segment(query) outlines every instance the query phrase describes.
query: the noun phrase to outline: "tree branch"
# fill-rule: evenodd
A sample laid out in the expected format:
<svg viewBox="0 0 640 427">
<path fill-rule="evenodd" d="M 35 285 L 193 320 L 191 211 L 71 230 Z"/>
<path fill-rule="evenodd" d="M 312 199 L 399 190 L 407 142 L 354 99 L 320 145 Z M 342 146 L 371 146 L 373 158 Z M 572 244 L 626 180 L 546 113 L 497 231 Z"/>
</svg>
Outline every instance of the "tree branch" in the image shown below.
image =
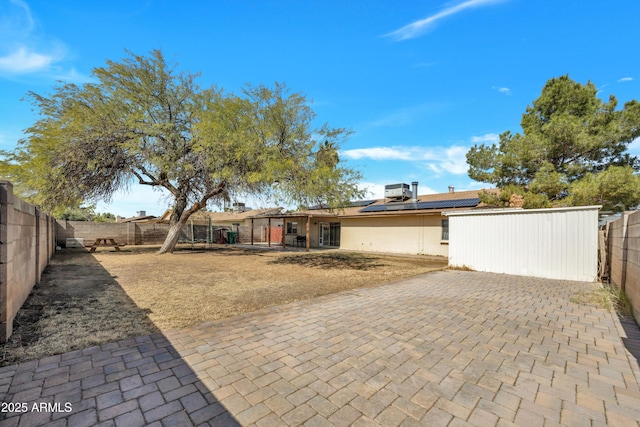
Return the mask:
<svg viewBox="0 0 640 427">
<path fill-rule="evenodd" d="M 165 188 L 171 192 L 174 196 L 178 197 L 181 193 L 166 177 L 162 177 L 161 173 L 161 179 L 158 179 L 136 160 L 136 167 L 141 171 L 143 175 L 147 176 L 151 181 L 146 181 L 139 173 L 134 170 L 133 173 L 138 179 L 140 184 L 144 185 L 157 186 L 161 186 Z"/>
<path fill-rule="evenodd" d="M 187 218 L 193 214 L 206 206 L 206 202 L 211 198 L 221 193 L 225 190 L 227 185 L 226 180 L 218 184 L 214 189 L 204 194 L 202 198 L 198 201 L 194 203 L 190 209 L 186 211 Z"/>
<path fill-rule="evenodd" d="M 160 185 L 159 183 L 151 181 L 145 181 L 143 177 L 135 171 L 133 171 L 133 174 L 138 178 L 139 184 L 144 185 L 156 186 Z"/>
</svg>

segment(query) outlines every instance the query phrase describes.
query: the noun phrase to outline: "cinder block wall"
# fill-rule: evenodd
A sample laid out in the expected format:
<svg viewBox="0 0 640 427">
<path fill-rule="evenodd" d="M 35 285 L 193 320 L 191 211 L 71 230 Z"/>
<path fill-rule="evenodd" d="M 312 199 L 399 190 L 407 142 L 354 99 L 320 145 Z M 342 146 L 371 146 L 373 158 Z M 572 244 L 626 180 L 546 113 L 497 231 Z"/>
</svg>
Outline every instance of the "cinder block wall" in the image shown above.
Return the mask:
<svg viewBox="0 0 640 427">
<path fill-rule="evenodd" d="M 75 221 L 57 220 L 57 229 L 56 236 L 58 244 L 64 248 L 67 238 L 83 238 L 85 244 L 92 243 L 98 238 L 114 238 L 118 243 L 134 244 L 135 236 L 129 241 L 129 224 L 125 223 L 108 223 L 85 221 Z"/>
<path fill-rule="evenodd" d="M 620 288 L 624 290 L 632 305 L 635 319 L 640 323 L 640 212 L 628 214 L 624 214 L 622 218 L 608 224 L 608 252 L 611 282 Z"/>
<path fill-rule="evenodd" d="M 82 238 L 85 245 L 93 243 L 98 238 L 113 238 L 119 243 L 123 243 L 127 245 L 158 245 L 163 243 L 168 233 L 169 225 L 165 223 L 107 223 L 87 221 L 76 221 L 56 220 L 56 237 L 58 245 L 64 246 L 67 238 Z M 194 238 L 199 241 L 206 241 L 208 233 L 208 225 L 202 224 L 194 224 Z M 191 241 L 191 224 L 187 223 L 180 232 L 180 240 Z M 250 227 L 239 226 L 241 242 L 250 242 Z M 212 225 L 214 229 L 222 227 L 228 229 L 233 227 Z"/>
<path fill-rule="evenodd" d="M 129 230 L 134 230 L 135 237 L 135 241 L 130 244 L 162 244 L 166 238 L 169 228 L 169 224 L 155 223 L 138 223 L 140 224 L 130 223 Z"/>
<path fill-rule="evenodd" d="M 607 236 L 608 244 L 608 254 L 610 270 L 610 278 L 611 282 L 619 286 L 622 286 L 624 282 L 624 278 L 626 255 L 624 250 L 626 229 L 627 216 L 624 216 L 620 219 L 609 223 Z"/>
<path fill-rule="evenodd" d="M 627 227 L 627 263 L 626 276 L 625 291 L 629 298 L 634 309 L 634 317 L 640 323 L 640 211 L 629 216 Z"/>
<path fill-rule="evenodd" d="M 41 212 L 37 206 L 29 204 L 14 196 L 13 191 L 13 185 L 7 181 L 0 181 L 0 342 L 6 341 L 11 334 L 15 316 L 33 288 L 40 280 L 42 272 L 49 262 L 55 250 L 54 225 L 52 217 Z"/>
</svg>

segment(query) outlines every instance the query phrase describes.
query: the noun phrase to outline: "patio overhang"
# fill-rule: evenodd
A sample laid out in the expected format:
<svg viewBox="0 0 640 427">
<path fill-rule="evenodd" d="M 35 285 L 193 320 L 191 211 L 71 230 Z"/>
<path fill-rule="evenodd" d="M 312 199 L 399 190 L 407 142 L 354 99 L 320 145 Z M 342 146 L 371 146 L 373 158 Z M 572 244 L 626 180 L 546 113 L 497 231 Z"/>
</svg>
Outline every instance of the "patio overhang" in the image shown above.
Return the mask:
<svg viewBox="0 0 640 427">
<path fill-rule="evenodd" d="M 305 249 L 308 253 L 310 250 L 310 225 L 312 218 L 316 219 L 321 218 L 338 218 L 339 215 L 321 211 L 317 212 L 300 211 L 298 212 L 284 213 L 276 214 L 258 215 L 250 217 L 252 226 L 251 239 L 251 245 L 254 245 L 253 225 L 255 219 L 268 219 L 269 223 L 269 231 L 270 229 L 270 223 L 272 219 L 279 219 L 283 221 L 283 226 L 286 231 L 286 223 L 294 219 L 298 220 L 305 223 Z M 286 234 L 283 230 L 281 243 L 282 248 L 286 248 Z M 267 238 L 268 246 L 271 246 L 270 238 Z"/>
</svg>

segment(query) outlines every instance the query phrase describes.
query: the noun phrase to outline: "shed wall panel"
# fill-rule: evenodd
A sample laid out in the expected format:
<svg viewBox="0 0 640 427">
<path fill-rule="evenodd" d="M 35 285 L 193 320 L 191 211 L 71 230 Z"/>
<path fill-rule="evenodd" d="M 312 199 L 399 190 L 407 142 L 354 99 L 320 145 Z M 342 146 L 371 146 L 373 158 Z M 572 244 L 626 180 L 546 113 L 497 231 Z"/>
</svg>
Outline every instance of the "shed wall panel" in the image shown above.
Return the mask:
<svg viewBox="0 0 640 427">
<path fill-rule="evenodd" d="M 450 216 L 449 264 L 453 266 L 464 266 L 481 271 L 567 280 L 592 281 L 597 279 L 598 207 L 589 208 L 504 211 L 490 211 L 483 213 L 454 214 Z"/>
</svg>

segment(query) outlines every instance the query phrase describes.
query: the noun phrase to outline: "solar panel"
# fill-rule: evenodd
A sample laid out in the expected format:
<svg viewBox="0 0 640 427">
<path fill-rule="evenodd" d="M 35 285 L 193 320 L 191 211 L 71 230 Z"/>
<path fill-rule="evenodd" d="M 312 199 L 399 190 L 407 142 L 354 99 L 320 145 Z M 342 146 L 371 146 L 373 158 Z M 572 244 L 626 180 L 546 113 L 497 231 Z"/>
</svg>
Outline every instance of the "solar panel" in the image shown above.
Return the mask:
<svg viewBox="0 0 640 427">
<path fill-rule="evenodd" d="M 318 204 L 320 205 L 315 205 L 308 208 L 308 210 L 313 210 L 328 209 L 329 207 L 329 205 L 325 204 Z"/>
<path fill-rule="evenodd" d="M 358 212 L 364 213 L 365 212 L 379 212 L 390 211 L 413 210 L 442 209 L 469 207 L 476 207 L 480 202 L 480 198 L 469 198 L 467 199 L 447 200 L 423 202 L 413 202 L 398 204 L 388 204 L 369 206 L 362 209 Z"/>
<path fill-rule="evenodd" d="M 377 200 L 373 199 L 375 200 L 369 200 L 353 201 L 348 204 L 349 207 L 361 207 L 368 206 L 376 202 Z"/>
</svg>

